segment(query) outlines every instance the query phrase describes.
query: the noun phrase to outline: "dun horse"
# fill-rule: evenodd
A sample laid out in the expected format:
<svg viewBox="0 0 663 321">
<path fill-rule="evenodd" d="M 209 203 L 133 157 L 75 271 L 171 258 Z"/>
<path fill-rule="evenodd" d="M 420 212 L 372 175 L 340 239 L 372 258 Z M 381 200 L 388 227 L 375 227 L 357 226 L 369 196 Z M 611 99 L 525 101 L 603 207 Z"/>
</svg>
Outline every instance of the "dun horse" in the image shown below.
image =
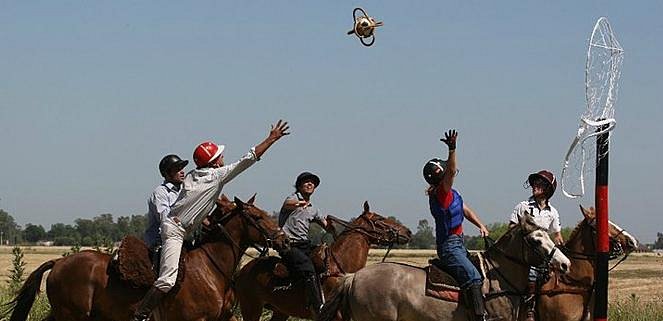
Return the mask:
<svg viewBox="0 0 663 321">
<path fill-rule="evenodd" d="M 319 249 L 314 252 L 314 261 L 326 266 L 327 271 L 323 273 L 321 280 L 324 293 L 328 296 L 342 275 L 355 272 L 366 265 L 370 245 L 377 244 L 388 246 L 395 244 L 406 244 L 411 238 L 411 232 L 405 226 L 370 211 L 368 203 L 364 202 L 364 212 L 351 222 L 343 232 L 337 237 L 335 242 L 324 252 Z M 237 278 L 237 292 L 244 321 L 258 321 L 266 304 L 273 310 L 271 321 L 284 321 L 290 316 L 295 316 L 301 318 L 313 318 L 312 313 L 307 308 L 304 284 L 290 278 L 284 280 L 273 273 L 275 265 L 282 260 L 274 257 L 254 259 L 242 268 Z M 283 282 L 288 283 L 293 282 L 288 286 L 280 286 Z M 326 255 L 326 261 L 321 255 Z"/>
<path fill-rule="evenodd" d="M 255 195 L 246 204 L 236 198 L 234 204 L 222 195 L 211 217 L 212 227 L 208 234 L 209 239 L 199 247 L 188 252 L 185 258 L 184 277 L 165 299 L 155 312 L 157 320 L 222 320 L 232 317 L 230 310 L 234 302 L 234 291 L 231 285 L 231 278 L 236 269 L 245 250 L 250 246 L 256 244 L 263 246 L 273 245 L 278 248 L 285 246 L 286 236 L 269 217 L 266 212 L 253 205 Z M 123 321 L 130 320 L 134 310 L 147 289 L 136 289 L 118 278 L 109 267 L 112 259 L 110 255 L 94 251 L 84 251 L 66 257 L 45 262 L 30 275 L 13 302 L 14 306 L 10 321 L 26 320 L 28 314 L 40 285 L 43 274 L 48 270 L 52 270 L 47 278 L 46 289 L 52 311 L 46 320 L 68 321 L 79 320 L 104 320 Z"/>
<path fill-rule="evenodd" d="M 330 321 L 336 318 L 339 312 L 344 320 L 365 321 L 389 321 L 406 320 L 429 321 L 449 321 L 472 320 L 470 315 L 462 304 L 437 299 L 425 295 L 426 273 L 424 269 L 403 264 L 383 263 L 369 266 L 352 275 L 345 276 L 334 294 L 323 309 L 321 321 Z M 502 320 L 517 320 L 519 304 L 527 286 L 527 272 L 530 265 L 536 266 L 550 261 L 555 267 L 564 271 L 568 269 L 570 262 L 560 251 L 556 251 L 555 245 L 547 234 L 534 225 L 528 218 L 523 218 L 520 223 L 514 226 L 484 253 L 485 259 L 482 264 L 486 267 L 486 278 L 483 289 L 486 294 L 486 308 L 489 314 L 487 319 Z"/>
<path fill-rule="evenodd" d="M 581 207 L 581 211 L 584 217 L 572 233 L 562 249 L 571 261 L 571 267 L 568 274 L 561 276 L 554 272 L 553 276 L 541 288 L 536 305 L 537 315 L 540 320 L 555 321 L 574 321 L 589 320 L 592 309 L 591 305 L 593 294 L 595 271 L 596 238 L 595 217 L 594 207 L 587 210 Z M 637 240 L 627 232 L 612 222 L 609 222 L 609 234 L 611 247 L 610 252 L 610 257 L 615 258 L 622 255 L 627 255 L 637 248 Z"/>
</svg>

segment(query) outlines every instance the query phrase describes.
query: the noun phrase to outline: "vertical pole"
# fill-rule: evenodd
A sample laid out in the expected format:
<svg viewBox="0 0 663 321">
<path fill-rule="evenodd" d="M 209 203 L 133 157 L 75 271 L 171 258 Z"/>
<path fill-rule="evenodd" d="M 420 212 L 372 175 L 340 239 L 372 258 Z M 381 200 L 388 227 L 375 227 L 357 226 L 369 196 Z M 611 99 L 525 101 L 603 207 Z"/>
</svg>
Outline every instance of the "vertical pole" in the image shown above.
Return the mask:
<svg viewBox="0 0 663 321">
<path fill-rule="evenodd" d="M 608 203 L 608 175 L 609 131 L 597 136 L 596 181 L 595 200 L 597 228 L 597 251 L 596 262 L 595 285 L 595 294 L 594 321 L 607 321 L 608 299 L 608 263 L 609 241 L 608 222 L 609 218 Z M 607 125 L 598 129 L 599 130 L 605 129 Z"/>
</svg>

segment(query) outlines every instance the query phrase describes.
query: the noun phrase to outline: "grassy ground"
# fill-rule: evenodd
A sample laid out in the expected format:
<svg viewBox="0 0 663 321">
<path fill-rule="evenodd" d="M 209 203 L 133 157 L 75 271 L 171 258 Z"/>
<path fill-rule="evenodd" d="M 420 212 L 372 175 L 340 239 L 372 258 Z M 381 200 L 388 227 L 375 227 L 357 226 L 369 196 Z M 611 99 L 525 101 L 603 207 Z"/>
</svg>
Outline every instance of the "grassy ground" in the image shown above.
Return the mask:
<svg viewBox="0 0 663 321">
<path fill-rule="evenodd" d="M 610 273 L 609 292 L 609 321 L 658 321 L 663 320 L 663 256 L 650 254 L 634 254 Z M 70 247 L 25 247 L 24 252 L 24 260 L 27 264 L 25 268 L 26 276 L 44 262 L 51 259 L 61 257 L 63 253 L 69 251 Z M 386 261 L 407 263 L 419 266 L 425 265 L 429 258 L 435 257 L 435 252 L 431 250 L 392 250 Z M 13 296 L 6 287 L 12 258 L 11 247 L 0 246 L 0 303 L 4 304 L 10 300 Z M 30 320 L 40 320 L 47 315 L 49 309 L 47 300 L 42 294 L 35 304 L 30 316 Z M 373 264 L 382 260 L 386 250 L 371 250 L 368 264 Z M 267 319 L 270 313 L 263 314 L 263 319 Z M 247 262 L 250 258 L 246 256 L 243 262 Z"/>
</svg>

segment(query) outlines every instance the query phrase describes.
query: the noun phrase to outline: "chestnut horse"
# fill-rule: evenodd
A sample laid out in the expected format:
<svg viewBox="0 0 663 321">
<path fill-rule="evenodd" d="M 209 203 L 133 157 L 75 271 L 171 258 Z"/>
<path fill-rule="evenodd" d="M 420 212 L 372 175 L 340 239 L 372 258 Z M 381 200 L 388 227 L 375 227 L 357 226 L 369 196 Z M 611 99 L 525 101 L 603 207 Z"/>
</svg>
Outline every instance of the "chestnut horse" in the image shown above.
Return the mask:
<svg viewBox="0 0 663 321">
<path fill-rule="evenodd" d="M 596 224 L 594 208 L 587 210 L 580 206 L 581 211 L 584 217 L 572 233 L 562 249 L 571 261 L 571 268 L 568 274 L 561 276 L 554 270 L 553 275 L 542 287 L 537 298 L 536 309 L 537 315 L 541 320 L 558 321 L 572 321 L 589 320 L 592 309 L 591 303 L 593 295 L 595 272 L 596 242 Z M 622 255 L 626 256 L 637 248 L 637 240 L 627 232 L 612 222 L 609 222 L 610 252 L 610 257 L 615 258 Z"/>
<path fill-rule="evenodd" d="M 248 247 L 257 244 L 264 246 L 272 245 L 277 248 L 285 246 L 287 237 L 266 212 L 253 205 L 255 195 L 246 204 L 236 198 L 234 203 L 222 196 L 210 218 L 212 224 L 202 245 L 186 253 L 184 279 L 169 294 L 155 311 L 156 320 L 224 320 L 232 317 L 231 308 L 234 302 L 234 291 L 231 285 L 231 278 L 237 267 L 243 254 Z M 110 255 L 96 251 L 83 251 L 69 256 L 45 262 L 30 275 L 14 300 L 11 321 L 26 320 L 44 274 L 48 269 L 52 270 L 47 278 L 46 289 L 51 311 L 46 320 L 68 321 L 79 320 L 102 320 L 125 321 L 130 320 L 136 307 L 147 289 L 136 289 L 118 278 L 115 273 L 109 273 Z"/>
<path fill-rule="evenodd" d="M 411 238 L 411 233 L 409 229 L 391 219 L 385 218 L 371 211 L 367 202 L 365 202 L 363 213 L 346 226 L 345 230 L 341 232 L 325 254 L 327 254 L 327 272 L 323 273 L 321 280 L 323 291 L 326 295 L 330 294 L 342 275 L 355 272 L 366 265 L 370 245 L 377 244 L 387 246 L 395 244 L 407 244 Z M 248 321 L 258 321 L 266 304 L 274 312 L 270 321 L 284 321 L 290 316 L 312 319 L 313 315 L 306 305 L 306 296 L 303 282 L 292 281 L 291 286 L 281 287 L 274 280 L 279 278 L 273 274 L 275 264 L 282 260 L 273 257 L 254 259 L 241 269 L 236 279 L 237 287 L 237 296 L 240 303 L 243 320 Z M 314 258 L 314 262 L 320 262 L 324 259 L 318 256 Z M 314 250 L 312 256 L 321 252 Z"/>
<path fill-rule="evenodd" d="M 332 321 L 340 314 L 344 320 L 365 321 L 394 321 L 405 320 L 428 321 L 461 321 L 472 320 L 464 305 L 456 302 L 445 301 L 427 296 L 425 291 L 426 271 L 419 267 L 396 263 L 381 263 L 368 266 L 355 273 L 343 277 L 335 292 L 324 306 L 319 321 Z M 547 262 L 562 270 L 568 269 L 570 262 L 561 251 L 556 251 L 555 245 L 547 234 L 536 226 L 528 216 L 523 216 L 519 224 L 514 225 L 495 244 L 485 251 L 481 270 L 486 272 L 483 288 L 486 298 L 486 308 L 488 315 L 487 320 L 517 320 L 519 305 L 527 285 L 527 272 L 530 266 L 538 266 Z"/>
</svg>

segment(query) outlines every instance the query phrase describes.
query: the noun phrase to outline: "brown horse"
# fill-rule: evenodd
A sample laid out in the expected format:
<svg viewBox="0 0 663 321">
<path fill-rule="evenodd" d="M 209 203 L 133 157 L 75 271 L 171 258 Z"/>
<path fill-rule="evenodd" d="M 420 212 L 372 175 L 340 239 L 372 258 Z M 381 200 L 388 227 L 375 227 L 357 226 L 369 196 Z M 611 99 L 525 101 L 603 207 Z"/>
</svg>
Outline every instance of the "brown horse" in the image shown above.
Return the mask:
<svg viewBox="0 0 663 321">
<path fill-rule="evenodd" d="M 592 311 L 591 305 L 593 294 L 595 271 L 596 238 L 595 217 L 594 207 L 587 210 L 580 206 L 581 211 L 584 217 L 575 229 L 563 247 L 563 251 L 571 261 L 571 268 L 568 274 L 561 276 L 555 271 L 549 281 L 541 287 L 536 306 L 537 315 L 541 320 L 558 321 L 573 321 L 588 320 Z M 611 246 L 611 259 L 622 255 L 626 256 L 637 248 L 637 240 L 627 232 L 612 222 L 609 222 L 609 234 Z"/>
<path fill-rule="evenodd" d="M 288 239 L 274 221 L 262 210 L 253 205 L 255 195 L 246 204 L 236 198 L 232 203 L 223 195 L 210 218 L 212 223 L 206 242 L 186 254 L 184 278 L 164 300 L 155 312 L 156 320 L 224 320 L 232 317 L 231 308 L 234 301 L 234 291 L 231 285 L 231 278 L 236 269 L 245 250 L 250 246 L 256 244 L 263 246 L 273 245 L 276 249 L 284 247 Z M 47 279 L 46 290 L 52 311 L 46 320 L 70 321 L 75 320 L 103 320 L 124 321 L 129 320 L 142 297 L 147 289 L 135 289 L 109 271 L 110 255 L 95 251 L 83 251 L 66 257 L 45 262 L 30 275 L 15 299 L 11 321 L 26 320 L 28 314 L 40 285 L 43 274 L 48 270 L 52 270 Z"/>
<path fill-rule="evenodd" d="M 349 224 L 327 251 L 323 252 L 320 248 L 312 253 L 314 262 L 320 263 L 324 261 L 320 254 L 326 255 L 327 271 L 320 276 L 324 294 L 329 295 L 342 275 L 355 272 L 366 265 L 370 245 L 377 244 L 389 246 L 395 244 L 405 244 L 411 240 L 411 232 L 405 226 L 370 211 L 368 203 L 364 202 L 364 212 Z M 306 296 L 303 282 L 294 282 L 289 286 L 279 286 L 283 281 L 273 274 L 275 264 L 282 261 L 276 257 L 254 259 L 241 269 L 237 278 L 237 295 L 240 303 L 242 315 L 245 321 L 258 321 L 266 304 L 274 312 L 270 321 L 285 321 L 290 315 L 302 318 L 313 318 L 312 312 L 306 307 Z"/>
</svg>

